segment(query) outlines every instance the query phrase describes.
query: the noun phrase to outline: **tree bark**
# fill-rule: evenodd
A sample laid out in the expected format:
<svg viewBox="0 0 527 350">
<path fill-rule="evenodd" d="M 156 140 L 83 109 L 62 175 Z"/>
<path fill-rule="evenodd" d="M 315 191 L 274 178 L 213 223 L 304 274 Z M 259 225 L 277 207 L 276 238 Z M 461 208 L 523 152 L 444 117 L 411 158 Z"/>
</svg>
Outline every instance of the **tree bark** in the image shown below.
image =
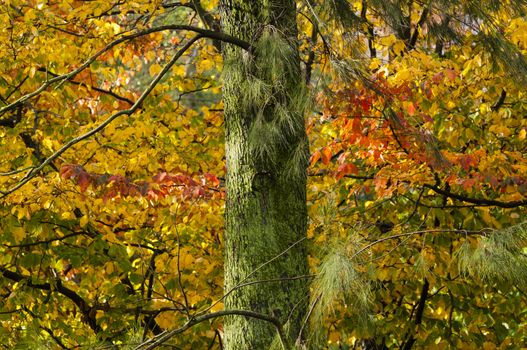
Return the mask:
<svg viewBox="0 0 527 350">
<path fill-rule="evenodd" d="M 249 310 L 279 318 L 291 342 L 296 340 L 305 317 L 308 302 L 309 286 L 307 280 L 290 278 L 308 274 L 306 244 L 305 240 L 307 223 L 306 194 L 306 175 L 308 148 L 302 105 L 305 91 L 301 76 L 297 44 L 296 12 L 294 0 L 222 0 L 222 31 L 251 43 L 254 48 L 250 53 L 227 43 L 222 48 L 224 61 L 223 94 L 226 133 L 227 195 L 225 213 L 225 292 L 229 291 L 240 283 L 273 279 L 283 279 L 279 282 L 268 282 L 253 284 L 237 289 L 225 299 L 225 310 L 238 309 Z M 238 316 L 228 316 L 224 325 L 224 345 L 227 350 L 268 349 L 276 338 L 276 328 L 265 322 Z"/>
</svg>

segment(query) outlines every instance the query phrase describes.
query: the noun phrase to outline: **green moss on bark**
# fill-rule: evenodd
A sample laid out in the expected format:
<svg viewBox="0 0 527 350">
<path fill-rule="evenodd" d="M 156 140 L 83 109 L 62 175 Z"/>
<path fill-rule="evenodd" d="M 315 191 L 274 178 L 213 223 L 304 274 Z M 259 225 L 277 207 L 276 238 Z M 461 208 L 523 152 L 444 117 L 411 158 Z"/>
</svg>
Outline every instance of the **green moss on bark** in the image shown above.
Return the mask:
<svg viewBox="0 0 527 350">
<path fill-rule="evenodd" d="M 254 44 L 254 52 L 248 53 L 229 45 L 223 47 L 225 67 L 223 91 L 226 125 L 227 191 L 225 245 L 225 291 L 230 290 L 251 274 L 249 281 L 283 278 L 281 282 L 258 283 L 238 289 L 225 300 L 225 309 L 246 309 L 274 316 L 284 324 L 291 340 L 295 341 L 303 322 L 309 297 L 307 280 L 290 281 L 286 279 L 308 273 L 306 248 L 304 242 L 297 244 L 283 255 L 262 267 L 258 268 L 306 236 L 307 220 L 306 195 L 307 139 L 305 132 L 302 99 L 307 101 L 305 89 L 302 85 L 296 40 L 296 27 L 294 1 L 224 0 L 223 4 L 222 23 L 223 31 Z M 262 321 L 234 316 L 225 319 L 225 349 L 269 349 L 276 334 L 274 327 Z"/>
</svg>

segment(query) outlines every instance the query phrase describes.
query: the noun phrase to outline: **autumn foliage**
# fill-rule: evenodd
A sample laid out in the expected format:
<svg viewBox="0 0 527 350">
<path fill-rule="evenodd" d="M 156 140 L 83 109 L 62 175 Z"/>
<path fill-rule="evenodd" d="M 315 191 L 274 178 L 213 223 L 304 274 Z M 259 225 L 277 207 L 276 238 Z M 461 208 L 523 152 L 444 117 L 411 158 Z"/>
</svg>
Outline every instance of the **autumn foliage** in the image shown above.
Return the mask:
<svg viewBox="0 0 527 350">
<path fill-rule="evenodd" d="M 10 1 L 0 2 L 0 343 L 10 348 L 37 344 L 50 348 L 138 346 L 194 319 L 223 309 L 223 216 L 225 209 L 225 169 L 220 41 L 243 45 L 218 33 L 218 1 Z M 308 192 L 310 265 L 312 270 L 306 284 L 319 273 L 333 247 L 340 247 L 368 298 L 367 311 L 352 307 L 356 293 L 336 292 L 329 309 L 311 328 L 322 330 L 322 348 L 348 349 L 371 342 L 391 348 L 519 349 L 527 340 L 525 273 L 527 182 L 527 105 L 523 65 L 527 48 L 526 14 L 487 5 L 492 24 L 475 21 L 463 26 L 452 13 L 454 38 L 434 34 L 441 9 L 416 1 L 408 8 L 400 1 L 387 1 L 404 9 L 417 39 L 404 38 L 373 1 L 341 1 L 361 20 L 353 30 L 331 16 L 322 1 L 298 1 L 299 44 L 302 64 L 313 101 L 305 119 L 310 145 Z M 221 348 L 222 319 L 209 318 L 169 341 L 183 349 Z M 492 34 L 510 45 L 499 50 L 486 41 Z M 446 6 L 454 13 L 472 1 L 458 1 Z M 507 49 L 512 58 L 501 58 Z"/>
</svg>

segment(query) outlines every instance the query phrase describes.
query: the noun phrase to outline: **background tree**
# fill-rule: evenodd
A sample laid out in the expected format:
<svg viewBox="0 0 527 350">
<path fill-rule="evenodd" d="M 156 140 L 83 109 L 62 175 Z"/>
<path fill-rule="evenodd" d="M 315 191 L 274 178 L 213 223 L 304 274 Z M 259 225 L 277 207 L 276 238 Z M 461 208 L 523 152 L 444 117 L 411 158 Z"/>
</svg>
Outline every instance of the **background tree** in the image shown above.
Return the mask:
<svg viewBox="0 0 527 350">
<path fill-rule="evenodd" d="M 0 342 L 5 348 L 37 346 L 59 348 L 89 347 L 154 348 L 166 343 L 179 348 L 250 348 L 307 346 L 313 348 L 514 348 L 525 342 L 524 324 L 526 164 L 523 80 L 525 76 L 525 2 L 484 1 L 341 1 L 201 1 L 163 2 L 139 1 L 43 2 L 11 0 L 0 4 L 0 58 L 0 142 L 1 146 L 0 273 Z M 306 227 L 306 203 L 310 217 L 306 238 Z M 307 153 L 306 129 L 312 145 Z M 305 170 L 309 163 L 306 199 Z M 224 242 L 222 214 L 226 213 Z"/>
</svg>

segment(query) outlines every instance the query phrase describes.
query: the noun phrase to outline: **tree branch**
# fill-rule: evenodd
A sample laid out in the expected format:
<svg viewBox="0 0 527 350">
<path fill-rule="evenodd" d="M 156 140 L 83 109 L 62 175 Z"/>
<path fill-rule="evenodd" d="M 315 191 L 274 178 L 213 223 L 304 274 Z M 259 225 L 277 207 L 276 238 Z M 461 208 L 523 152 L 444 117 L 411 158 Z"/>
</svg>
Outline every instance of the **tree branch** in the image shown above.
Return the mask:
<svg viewBox="0 0 527 350">
<path fill-rule="evenodd" d="M 370 53 L 370 58 L 376 58 L 377 53 L 374 44 L 375 36 L 374 27 L 372 23 L 367 19 L 367 11 L 368 5 L 366 0 L 363 0 L 361 6 L 362 6 L 361 11 L 361 19 L 366 23 L 367 27 L 367 33 L 368 45 Z"/>
<path fill-rule="evenodd" d="M 285 350 L 290 350 L 291 348 L 285 332 L 281 323 L 277 318 L 268 315 L 246 310 L 225 310 L 207 314 L 201 316 L 193 317 L 182 326 L 176 329 L 164 333 L 159 336 L 139 345 L 135 350 L 151 350 L 160 346 L 171 338 L 202 322 L 215 318 L 234 315 L 257 319 L 271 323 L 275 328 L 282 344 L 282 348 Z"/>
<path fill-rule="evenodd" d="M 414 49 L 418 38 L 420 28 L 422 27 L 427 18 L 429 12 L 429 8 L 425 7 L 423 10 L 410 39 L 408 47 L 410 48 L 408 49 Z"/>
<path fill-rule="evenodd" d="M 51 338 L 55 341 L 60 348 L 65 349 L 69 349 L 61 340 L 60 338 L 56 336 L 50 328 L 42 326 L 39 327 L 47 333 L 48 333 Z"/>
<path fill-rule="evenodd" d="M 347 174 L 342 177 L 360 180 L 369 180 L 374 179 L 375 175 L 359 175 Z M 323 176 L 328 175 L 331 173 L 330 172 L 324 169 L 320 169 L 319 171 L 315 172 L 308 172 L 308 176 Z"/>
<path fill-rule="evenodd" d="M 497 111 L 503 104 L 506 98 L 507 94 L 505 90 L 503 89 L 500 96 L 499 100 L 492 106 L 491 105 L 491 110 L 493 111 Z"/>
<path fill-rule="evenodd" d="M 249 43 L 224 33 L 214 31 L 187 25 L 166 25 L 142 30 L 133 34 L 126 35 L 109 43 L 88 59 L 76 69 L 68 73 L 60 75 L 46 81 L 36 90 L 21 97 L 12 103 L 0 108 L 0 115 L 2 115 L 41 93 L 53 84 L 70 80 L 93 63 L 97 58 L 115 46 L 124 42 L 135 39 L 139 37 L 158 32 L 170 30 L 184 30 L 198 33 L 199 37 L 204 37 L 229 43 L 241 47 L 241 48 L 249 51 L 253 47 Z"/>
<path fill-rule="evenodd" d="M 100 329 L 96 322 L 95 314 L 92 314 L 92 309 L 84 299 L 72 290 L 62 285 L 62 281 L 60 279 L 56 279 L 56 285 L 52 285 L 49 283 L 33 283 L 33 282 L 30 276 L 24 276 L 0 266 L 0 273 L 6 278 L 15 282 L 20 282 L 24 281 L 26 286 L 30 288 L 48 291 L 56 291 L 68 298 L 77 306 L 83 315 L 85 321 L 95 333 L 99 333 Z"/>
<path fill-rule="evenodd" d="M 59 237 L 52 238 L 45 240 L 33 242 L 17 244 L 13 245 L 9 245 L 3 244 L 7 248 L 25 248 L 43 244 L 48 244 L 57 241 L 62 241 L 68 238 L 76 236 L 83 235 L 91 236 L 91 234 L 87 232 L 83 231 L 79 232 L 75 232 Z"/>
<path fill-rule="evenodd" d="M 200 33 L 188 41 L 174 56 L 169 63 L 166 64 L 158 75 L 152 80 L 147 88 L 133 105 L 128 109 L 117 112 L 113 114 L 100 124 L 84 134 L 70 140 L 37 167 L 30 169 L 22 179 L 13 187 L 5 191 L 1 191 L 1 198 L 5 197 L 17 190 L 27 183 L 64 152 L 79 142 L 88 138 L 102 130 L 114 120 L 120 116 L 133 114 L 141 105 L 157 84 L 176 62 L 195 42 L 203 37 Z"/>
<path fill-rule="evenodd" d="M 433 230 L 423 230 L 410 232 L 383 237 L 363 247 L 353 254 L 352 259 L 358 256 L 362 253 L 374 246 L 385 241 L 414 235 L 421 235 L 429 233 L 457 233 L 467 235 L 483 235 L 489 231 L 493 231 L 490 229 L 485 229 L 473 231 L 466 230 L 452 229 L 437 229 Z"/>
<path fill-rule="evenodd" d="M 318 36 L 318 29 L 316 25 L 312 21 L 312 31 L 310 39 L 310 52 L 309 50 L 308 58 L 305 65 L 305 79 L 306 85 L 309 85 L 311 78 L 312 70 L 315 57 L 315 48 Z"/>
<path fill-rule="evenodd" d="M 125 97 L 121 96 L 114 92 L 110 90 L 106 90 L 98 87 L 93 87 L 92 85 L 91 89 L 98 92 L 109 95 L 115 98 L 124 102 L 126 102 L 131 105 L 135 104 L 132 100 Z M 59 75 L 49 71 L 48 69 L 41 67 L 36 70 L 42 72 L 44 72 L 53 77 L 58 77 Z M 85 83 L 71 80 L 69 80 L 69 83 L 76 85 L 86 85 Z"/>
<path fill-rule="evenodd" d="M 522 200 L 507 202 L 500 201 L 496 200 L 486 199 L 481 199 L 469 197 L 453 193 L 449 191 L 440 188 L 434 185 L 425 184 L 424 187 L 428 188 L 432 190 L 437 193 L 450 198 L 474 204 L 485 206 L 494 206 L 502 208 L 514 208 L 527 205 L 527 200 Z"/>
<path fill-rule="evenodd" d="M 220 32 L 220 27 L 219 23 L 215 20 L 213 16 L 202 7 L 200 0 L 192 0 L 192 4 L 194 9 L 203 23 L 204 23 L 207 28 L 212 30 L 216 32 Z M 217 39 L 214 39 L 213 42 L 214 47 L 219 51 L 221 51 L 221 41 Z"/>
<path fill-rule="evenodd" d="M 429 283 L 425 277 L 423 286 L 421 292 L 415 316 L 415 320 L 414 324 L 417 326 L 421 324 L 427 297 L 428 297 Z M 416 340 L 413 334 L 408 334 L 406 340 L 401 348 L 403 350 L 410 350 L 415 342 Z"/>
<path fill-rule="evenodd" d="M 0 126 L 2 126 L 12 128 L 14 127 L 21 121 L 23 109 L 21 105 L 19 105 L 16 111 L 9 118 L 1 119 L 0 120 Z"/>
</svg>

